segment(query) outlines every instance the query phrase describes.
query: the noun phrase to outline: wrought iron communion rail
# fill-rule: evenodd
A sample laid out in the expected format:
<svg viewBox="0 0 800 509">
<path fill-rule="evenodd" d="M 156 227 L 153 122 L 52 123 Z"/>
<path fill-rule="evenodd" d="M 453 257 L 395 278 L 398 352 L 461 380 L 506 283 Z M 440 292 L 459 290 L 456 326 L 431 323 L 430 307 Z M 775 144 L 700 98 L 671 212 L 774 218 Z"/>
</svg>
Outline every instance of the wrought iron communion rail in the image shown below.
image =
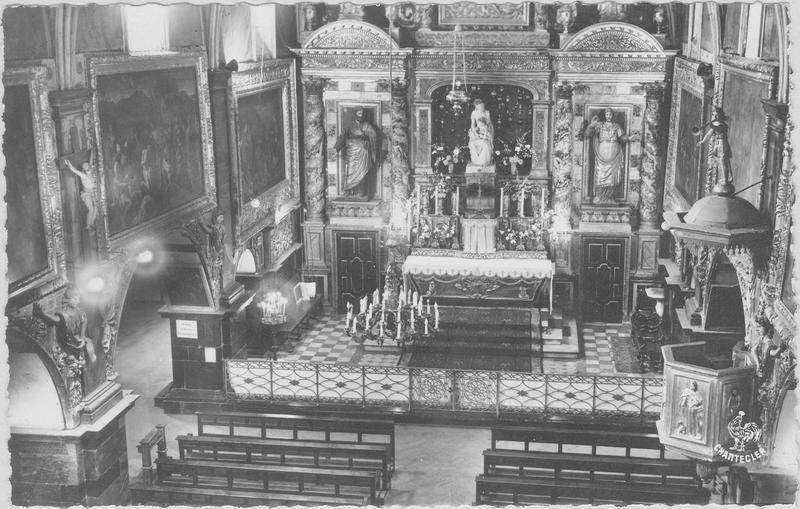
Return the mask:
<svg viewBox="0 0 800 509">
<path fill-rule="evenodd" d="M 624 416 L 648 419 L 658 417 L 661 408 L 663 380 L 655 377 L 611 376 L 588 376 L 490 371 L 368 366 L 259 360 L 242 360 L 228 359 L 225 364 L 227 394 L 237 400 L 247 401 L 302 402 L 315 405 L 333 404 L 359 407 L 383 408 L 411 413 L 423 410 L 491 413 L 506 417 L 514 414 L 547 416 L 551 415 Z"/>
</svg>

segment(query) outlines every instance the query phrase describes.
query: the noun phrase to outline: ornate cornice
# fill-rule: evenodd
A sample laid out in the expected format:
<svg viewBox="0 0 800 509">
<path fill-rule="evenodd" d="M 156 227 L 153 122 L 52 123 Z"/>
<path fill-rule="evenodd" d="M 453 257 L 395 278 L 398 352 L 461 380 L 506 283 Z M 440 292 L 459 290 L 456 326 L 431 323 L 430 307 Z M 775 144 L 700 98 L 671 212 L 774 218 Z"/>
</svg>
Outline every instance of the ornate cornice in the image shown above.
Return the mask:
<svg viewBox="0 0 800 509">
<path fill-rule="evenodd" d="M 545 52 L 539 51 L 509 51 L 487 50 L 472 50 L 468 49 L 465 53 L 466 72 L 506 72 L 510 71 L 525 72 L 549 72 L 551 68 L 549 55 Z M 434 71 L 438 73 L 452 68 L 453 62 L 452 51 L 438 50 L 424 50 L 411 56 L 411 63 L 416 72 Z"/>
<path fill-rule="evenodd" d="M 247 68 L 240 70 L 232 74 L 231 78 L 232 88 L 238 91 L 256 87 L 262 87 L 267 84 L 274 82 L 279 82 L 289 79 L 292 74 L 292 59 L 283 59 L 266 61 L 262 64 L 258 64 L 248 65 Z"/>
<path fill-rule="evenodd" d="M 412 50 L 400 50 L 391 52 L 382 49 L 364 50 L 343 49 L 327 50 L 308 50 L 302 49 L 293 51 L 302 57 L 302 67 L 304 72 L 316 70 L 339 69 L 364 70 L 388 75 L 390 61 L 394 72 L 401 76 L 405 71 L 405 60 Z"/>
<path fill-rule="evenodd" d="M 554 69 L 561 73 L 600 73 L 609 74 L 632 73 L 652 73 L 665 74 L 668 58 L 672 55 L 656 53 L 647 54 L 635 53 L 556 53 L 554 59 Z M 581 81 L 591 81 L 591 77 L 587 76 Z M 637 79 L 641 81 L 641 76 Z"/>
<path fill-rule="evenodd" d="M 489 48 L 518 48 L 522 47 L 545 48 L 549 45 L 550 34 L 544 30 L 534 31 L 514 31 L 504 30 L 502 31 L 491 31 L 469 32 L 465 35 L 466 44 L 474 47 Z M 453 42 L 453 33 L 449 31 L 418 30 L 414 35 L 415 44 L 422 47 L 431 47 L 452 48 Z"/>
<path fill-rule="evenodd" d="M 735 55 L 725 54 L 721 54 L 719 57 L 719 63 L 742 70 L 768 75 L 773 78 L 778 69 L 778 63 L 770 63 L 759 60 L 755 60 Z"/>
<path fill-rule="evenodd" d="M 350 202 L 333 200 L 328 202 L 328 216 L 333 217 L 381 217 L 382 213 L 382 206 L 381 202 Z"/>
</svg>

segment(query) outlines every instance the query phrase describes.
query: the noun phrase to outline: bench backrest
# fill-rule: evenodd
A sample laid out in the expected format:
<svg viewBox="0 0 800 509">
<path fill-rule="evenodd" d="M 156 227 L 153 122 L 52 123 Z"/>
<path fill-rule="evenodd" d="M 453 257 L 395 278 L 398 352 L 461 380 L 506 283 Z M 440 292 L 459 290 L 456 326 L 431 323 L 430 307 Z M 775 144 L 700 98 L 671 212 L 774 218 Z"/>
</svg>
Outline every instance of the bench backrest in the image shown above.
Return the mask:
<svg viewBox="0 0 800 509">
<path fill-rule="evenodd" d="M 692 462 L 685 460 L 650 458 L 635 458 L 619 456 L 599 456 L 595 455 L 543 452 L 534 452 L 491 450 L 487 449 L 483 451 L 484 461 L 484 472 L 488 472 L 488 468 L 501 466 L 538 468 L 547 469 L 558 469 L 589 472 L 609 472 L 656 475 L 664 475 L 685 478 L 692 478 L 696 476 L 695 468 Z"/>
<path fill-rule="evenodd" d="M 493 427 L 491 432 L 492 448 L 496 450 L 498 441 L 506 441 L 530 443 L 541 443 L 558 444 L 560 449 L 563 444 L 615 447 L 661 450 L 663 447 L 657 434 L 651 433 L 638 433 L 619 431 L 580 429 L 561 429 L 549 427 Z"/>
</svg>

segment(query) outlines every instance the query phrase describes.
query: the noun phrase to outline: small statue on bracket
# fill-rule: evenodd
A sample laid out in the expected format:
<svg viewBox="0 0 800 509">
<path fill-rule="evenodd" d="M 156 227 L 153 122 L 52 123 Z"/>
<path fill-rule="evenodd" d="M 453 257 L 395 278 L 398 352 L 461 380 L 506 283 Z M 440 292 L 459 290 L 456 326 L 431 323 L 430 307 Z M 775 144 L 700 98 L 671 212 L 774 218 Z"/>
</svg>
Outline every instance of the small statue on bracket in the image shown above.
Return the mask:
<svg viewBox="0 0 800 509">
<path fill-rule="evenodd" d="M 57 338 L 61 346 L 78 357 L 82 357 L 85 352 L 89 362 L 92 363 L 96 361 L 95 347 L 92 339 L 87 336 L 87 329 L 88 323 L 86 315 L 80 308 L 80 295 L 74 287 L 68 287 L 63 295 L 61 309 L 52 315 L 46 313 L 38 302 L 33 304 L 33 315 L 51 326 L 55 326 Z"/>
</svg>

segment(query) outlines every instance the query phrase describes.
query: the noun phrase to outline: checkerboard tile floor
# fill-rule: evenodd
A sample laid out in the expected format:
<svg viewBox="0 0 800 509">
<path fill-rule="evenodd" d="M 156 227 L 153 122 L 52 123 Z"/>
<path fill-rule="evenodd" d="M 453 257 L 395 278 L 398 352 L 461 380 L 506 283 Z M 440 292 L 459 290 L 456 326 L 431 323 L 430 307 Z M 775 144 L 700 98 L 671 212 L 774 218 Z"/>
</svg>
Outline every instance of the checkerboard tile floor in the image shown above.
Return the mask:
<svg viewBox="0 0 800 509">
<path fill-rule="evenodd" d="M 292 353 L 284 349 L 278 352 L 278 361 L 291 361 L 368 365 L 375 366 L 396 366 L 401 358 L 397 352 L 374 352 L 375 348 L 364 349 L 344 333 L 344 316 L 327 310 L 303 332 L 301 341 L 295 344 Z M 598 324 L 583 324 L 581 329 L 583 340 L 584 357 L 576 359 L 559 359 L 545 358 L 543 364 L 545 373 L 586 375 L 617 374 L 613 360 L 609 338 L 613 335 L 630 336 L 629 327 Z M 539 359 L 533 359 L 534 370 L 538 371 Z"/>
</svg>

